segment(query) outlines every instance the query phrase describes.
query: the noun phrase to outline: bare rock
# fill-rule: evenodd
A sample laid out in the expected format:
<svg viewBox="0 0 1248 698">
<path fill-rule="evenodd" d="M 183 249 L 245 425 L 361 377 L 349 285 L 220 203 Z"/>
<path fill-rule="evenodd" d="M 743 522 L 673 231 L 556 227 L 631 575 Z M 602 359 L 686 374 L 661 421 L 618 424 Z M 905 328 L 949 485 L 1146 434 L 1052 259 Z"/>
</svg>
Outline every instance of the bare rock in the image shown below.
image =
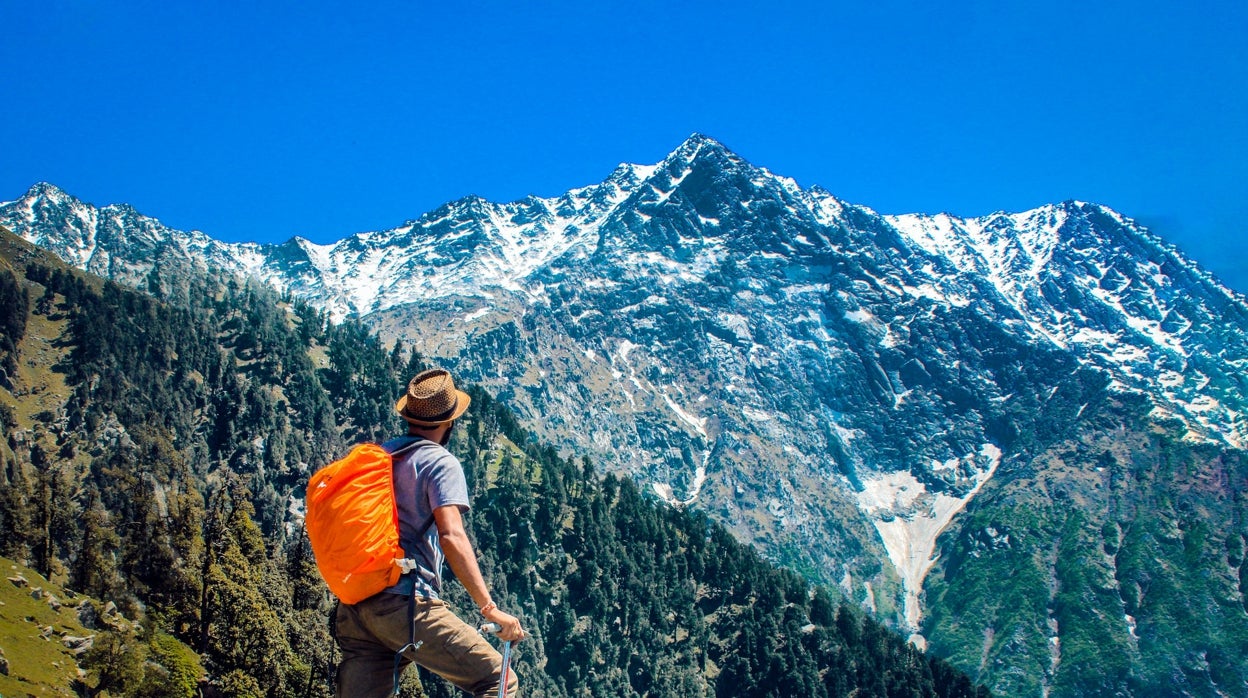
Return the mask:
<svg viewBox="0 0 1248 698">
<path fill-rule="evenodd" d="M 29 584 L 28 580 L 25 579 L 25 577 L 19 574 L 11 577 L 7 577 L 8 581 L 18 588 L 23 588 L 28 586 Z"/>
<path fill-rule="evenodd" d="M 92 630 L 96 630 L 100 629 L 101 616 L 93 604 L 88 599 L 84 599 L 77 605 L 77 616 L 80 623 L 86 628 Z"/>
<path fill-rule="evenodd" d="M 94 636 L 84 637 L 80 637 L 65 635 L 62 638 L 62 644 L 72 651 L 74 655 L 78 656 L 86 652 L 93 646 Z"/>
</svg>

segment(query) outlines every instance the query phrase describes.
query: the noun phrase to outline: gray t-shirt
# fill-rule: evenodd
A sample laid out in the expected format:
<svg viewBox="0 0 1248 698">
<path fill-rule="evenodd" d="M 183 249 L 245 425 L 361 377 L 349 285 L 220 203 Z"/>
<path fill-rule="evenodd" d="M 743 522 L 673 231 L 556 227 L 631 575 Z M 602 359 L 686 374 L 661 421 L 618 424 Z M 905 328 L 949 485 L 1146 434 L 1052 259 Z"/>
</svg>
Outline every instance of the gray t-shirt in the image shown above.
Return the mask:
<svg viewBox="0 0 1248 698">
<path fill-rule="evenodd" d="M 401 576 L 399 582 L 384 591 L 404 595 L 416 594 L 428 598 L 438 598 L 441 587 L 441 574 L 445 558 L 440 545 L 433 513 L 440 506 L 457 505 L 462 513 L 469 510 L 468 490 L 462 465 L 454 455 L 436 443 L 415 437 L 400 437 L 383 443 L 381 447 L 394 455 L 394 483 L 399 516 L 400 543 L 407 557 L 415 560 L 421 569 Z"/>
</svg>

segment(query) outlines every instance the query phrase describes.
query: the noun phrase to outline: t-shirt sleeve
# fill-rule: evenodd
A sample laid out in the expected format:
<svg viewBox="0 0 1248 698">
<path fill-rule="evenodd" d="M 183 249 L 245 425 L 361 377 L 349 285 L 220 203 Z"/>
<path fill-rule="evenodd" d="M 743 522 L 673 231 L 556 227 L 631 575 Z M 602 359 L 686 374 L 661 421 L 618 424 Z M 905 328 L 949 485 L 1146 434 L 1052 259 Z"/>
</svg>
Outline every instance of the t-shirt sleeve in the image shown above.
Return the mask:
<svg viewBox="0 0 1248 698">
<path fill-rule="evenodd" d="M 456 457 L 448 452 L 439 457 L 431 464 L 427 473 L 428 488 L 426 489 L 430 511 L 444 506 L 455 505 L 465 512 L 470 509 L 466 480 L 462 466 Z"/>
</svg>

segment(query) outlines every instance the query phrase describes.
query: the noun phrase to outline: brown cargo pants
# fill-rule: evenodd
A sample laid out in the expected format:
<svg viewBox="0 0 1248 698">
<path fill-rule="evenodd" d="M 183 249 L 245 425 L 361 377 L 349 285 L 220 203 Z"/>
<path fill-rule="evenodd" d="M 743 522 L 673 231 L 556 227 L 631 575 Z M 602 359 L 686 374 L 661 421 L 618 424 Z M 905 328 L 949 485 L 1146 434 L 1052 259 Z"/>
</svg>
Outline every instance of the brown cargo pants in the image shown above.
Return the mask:
<svg viewBox="0 0 1248 698">
<path fill-rule="evenodd" d="M 335 619 L 334 634 L 343 655 L 337 671 L 337 698 L 381 698 L 392 695 L 395 654 L 409 643 L 413 626 L 409 625 L 409 597 L 382 592 L 355 605 L 339 604 Z M 407 650 L 402 659 L 402 669 L 413 662 L 441 676 L 463 690 L 477 697 L 497 696 L 502 657 L 478 631 L 454 615 L 441 600 L 417 597 L 412 621 L 415 629 L 415 641 L 424 643 L 414 652 Z M 509 674 L 506 695 L 510 698 L 517 696 L 517 678 L 513 669 Z"/>
</svg>

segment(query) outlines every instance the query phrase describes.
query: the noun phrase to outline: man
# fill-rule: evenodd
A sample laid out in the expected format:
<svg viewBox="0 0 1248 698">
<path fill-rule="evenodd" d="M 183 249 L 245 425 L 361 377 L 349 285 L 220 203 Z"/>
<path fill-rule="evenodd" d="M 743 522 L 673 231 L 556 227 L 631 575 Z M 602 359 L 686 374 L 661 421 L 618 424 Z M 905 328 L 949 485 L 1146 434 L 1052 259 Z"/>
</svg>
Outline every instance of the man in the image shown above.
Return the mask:
<svg viewBox="0 0 1248 698">
<path fill-rule="evenodd" d="M 396 411 L 409 425 L 408 436 L 390 440 L 381 446 L 394 456 L 394 488 L 399 510 L 400 542 L 407 556 L 418 562 L 417 569 L 402 576 L 397 584 L 355 605 L 339 604 L 335 619 L 335 637 L 344 655 L 338 669 L 337 694 L 340 698 L 368 698 L 391 695 L 398 672 L 413 661 L 476 696 L 498 695 L 502 658 L 476 629 L 453 614 L 440 599 L 442 562 L 446 562 L 477 605 L 482 619 L 500 625 L 499 638 L 516 642 L 525 636 L 518 619 L 497 608 L 476 562 L 476 555 L 463 527 L 462 514 L 469 509 L 467 485 L 461 463 L 445 448 L 455 421 L 465 413 L 471 398 L 456 388 L 448 371 L 436 368 L 416 375 L 396 404 Z M 514 672 L 508 672 L 507 696 L 514 696 L 518 684 Z"/>
</svg>

